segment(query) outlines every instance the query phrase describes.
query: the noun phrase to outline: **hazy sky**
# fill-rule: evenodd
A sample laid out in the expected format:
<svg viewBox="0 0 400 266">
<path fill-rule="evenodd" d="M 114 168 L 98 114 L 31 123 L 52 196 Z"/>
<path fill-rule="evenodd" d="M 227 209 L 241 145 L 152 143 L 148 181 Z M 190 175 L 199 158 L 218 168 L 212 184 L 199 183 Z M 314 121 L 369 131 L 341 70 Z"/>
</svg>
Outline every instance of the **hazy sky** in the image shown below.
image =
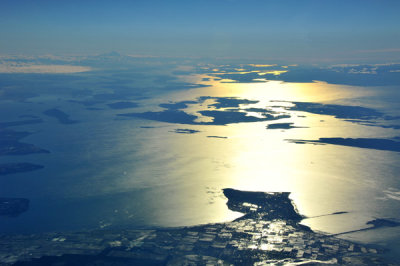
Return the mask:
<svg viewBox="0 0 400 266">
<path fill-rule="evenodd" d="M 92 54 L 113 51 L 130 54 L 214 57 L 233 57 L 279 59 L 298 61 L 363 60 L 374 62 L 385 60 L 400 61 L 400 0 L 291 0 L 184 0 L 180 1 L 168 0 L 134 0 L 128 1 L 76 0 L 0 0 L 0 54 L 14 53 L 35 54 L 53 53 L 64 54 L 76 53 L 81 54 Z"/>
</svg>

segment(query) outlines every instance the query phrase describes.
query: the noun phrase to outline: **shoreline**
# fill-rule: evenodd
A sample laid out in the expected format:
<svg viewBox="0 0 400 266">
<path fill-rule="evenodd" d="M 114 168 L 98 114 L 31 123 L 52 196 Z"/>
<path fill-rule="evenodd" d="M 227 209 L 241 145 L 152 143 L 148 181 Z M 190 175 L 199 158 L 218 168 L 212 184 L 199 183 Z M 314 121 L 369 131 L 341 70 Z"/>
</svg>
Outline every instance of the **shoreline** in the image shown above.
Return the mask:
<svg viewBox="0 0 400 266">
<path fill-rule="evenodd" d="M 231 222 L 208 224 L 188 227 L 126 230 L 110 229 L 63 233 L 57 232 L 26 235 L 0 235 L 0 244 L 3 248 L 0 253 L 0 265 L 46 265 L 53 263 L 88 265 L 99 262 L 105 265 L 167 265 L 198 264 L 241 265 L 245 264 L 260 265 L 271 263 L 290 263 L 297 265 L 308 263 L 374 265 L 393 265 L 384 259 L 384 254 L 388 251 L 371 245 L 366 245 L 345 240 L 332 236 L 313 231 L 299 222 L 305 217 L 298 213 L 294 204 L 290 198 L 288 192 L 273 193 L 255 192 L 247 192 L 231 189 L 224 189 L 224 193 L 228 200 L 227 205 L 229 209 L 241 212 L 245 214 Z"/>
</svg>

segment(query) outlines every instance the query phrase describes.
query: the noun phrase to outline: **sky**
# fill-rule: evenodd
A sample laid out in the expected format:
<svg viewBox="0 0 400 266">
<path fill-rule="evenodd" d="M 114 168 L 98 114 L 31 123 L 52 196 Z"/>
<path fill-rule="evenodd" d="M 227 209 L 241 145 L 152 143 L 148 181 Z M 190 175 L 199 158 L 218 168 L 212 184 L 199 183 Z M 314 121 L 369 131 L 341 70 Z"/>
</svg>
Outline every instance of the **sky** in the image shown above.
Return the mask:
<svg viewBox="0 0 400 266">
<path fill-rule="evenodd" d="M 162 0 L 105 1 L 101 0 L 70 1 L 58 0 L 0 0 L 0 54 L 92 54 L 116 51 L 121 53 L 160 56 L 248 58 L 283 59 L 295 62 L 304 61 L 365 61 L 370 63 L 388 61 L 400 62 L 400 1 L 396 0 L 199 0 L 188 1 Z"/>
</svg>

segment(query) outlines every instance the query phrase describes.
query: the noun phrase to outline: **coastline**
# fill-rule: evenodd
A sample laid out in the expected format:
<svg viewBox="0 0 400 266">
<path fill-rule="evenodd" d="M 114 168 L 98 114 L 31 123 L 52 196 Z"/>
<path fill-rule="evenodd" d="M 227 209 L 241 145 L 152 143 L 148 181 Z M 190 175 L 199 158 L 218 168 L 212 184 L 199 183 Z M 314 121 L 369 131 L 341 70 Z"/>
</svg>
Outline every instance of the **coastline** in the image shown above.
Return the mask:
<svg viewBox="0 0 400 266">
<path fill-rule="evenodd" d="M 356 243 L 313 231 L 308 227 L 298 223 L 305 217 L 298 213 L 294 203 L 290 200 L 288 192 L 271 193 L 257 192 L 247 192 L 231 189 L 224 189 L 224 193 L 228 200 L 227 205 L 229 209 L 242 212 L 243 216 L 231 222 L 201 225 L 188 227 L 133 230 L 98 230 L 64 233 L 57 232 L 26 235 L 6 235 L 0 236 L 1 251 L 0 256 L 0 265 L 47 265 L 57 263 L 64 265 L 92 265 L 97 262 L 106 265 L 183 265 L 187 264 L 240 265 L 262 265 L 276 263 L 298 265 L 338 264 L 345 265 L 395 265 L 385 260 L 384 254 L 388 251 L 374 246 Z"/>
</svg>

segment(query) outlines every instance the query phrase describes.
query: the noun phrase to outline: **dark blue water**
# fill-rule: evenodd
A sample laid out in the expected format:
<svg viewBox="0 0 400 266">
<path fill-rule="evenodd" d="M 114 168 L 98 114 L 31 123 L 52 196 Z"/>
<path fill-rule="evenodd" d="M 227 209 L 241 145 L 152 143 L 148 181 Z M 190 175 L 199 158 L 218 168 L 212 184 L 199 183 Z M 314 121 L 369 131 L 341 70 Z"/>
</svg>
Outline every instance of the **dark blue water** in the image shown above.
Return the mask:
<svg viewBox="0 0 400 266">
<path fill-rule="evenodd" d="M 104 228 L 135 228 L 192 225 L 231 220 L 241 214 L 230 212 L 225 205 L 226 201 L 221 189 L 229 187 L 255 191 L 289 191 L 302 214 L 310 217 L 342 211 L 348 214 L 307 219 L 303 222 L 316 230 L 332 233 L 338 233 L 367 227 L 366 222 L 378 217 L 399 220 L 400 185 L 398 181 L 400 170 L 400 154 L 392 149 L 361 147 L 329 142 L 321 143 L 320 138 L 382 139 L 399 142 L 399 108 L 397 86 L 381 87 L 335 85 L 320 83 L 224 83 L 206 75 L 194 75 L 177 76 L 162 67 L 140 73 L 112 72 L 97 72 L 61 77 L 27 75 L 2 77 L 2 83 L 15 84 L 20 91 L 31 90 L 37 95 L 25 99 L 9 97 L 1 99 L 0 122 L 22 121 L 28 115 L 43 119 L 42 123 L 7 127 L 16 131 L 30 131 L 32 135 L 20 140 L 50 151 L 50 153 L 0 157 L 0 163 L 27 162 L 45 166 L 41 170 L 0 176 L 0 197 L 19 197 L 30 199 L 30 209 L 16 217 L 0 217 L 0 232 L 5 234 Z M 342 235 L 353 240 L 392 246 L 398 242 L 398 228 L 383 228 L 373 232 Z M 198 118 L 189 123 L 176 119 L 172 122 L 158 117 L 173 104 L 183 100 L 191 102 L 179 110 Z M 43 113 L 55 107 L 77 123 L 69 123 Z M 199 113 L 207 110 L 219 111 L 219 125 L 212 124 L 213 118 Z M 108 105 L 120 101 L 136 103 L 125 109 L 113 109 Z M 351 109 L 347 106 L 361 106 L 369 109 L 361 115 L 356 112 L 342 116 Z M 293 123 L 293 128 L 266 129 L 272 123 Z M 139 117 L 121 116 L 117 114 L 146 112 L 152 114 Z M 243 112 L 255 117 L 253 123 L 235 114 Z M 285 115 L 273 120 L 260 119 L 267 111 L 274 116 Z M 307 108 L 291 108 L 296 101 L 309 103 Z M 311 103 L 324 103 L 316 109 L 310 109 Z M 208 96 L 207 100 L 199 100 L 199 96 Z M 241 99 L 239 104 L 230 97 Z"/>
</svg>

